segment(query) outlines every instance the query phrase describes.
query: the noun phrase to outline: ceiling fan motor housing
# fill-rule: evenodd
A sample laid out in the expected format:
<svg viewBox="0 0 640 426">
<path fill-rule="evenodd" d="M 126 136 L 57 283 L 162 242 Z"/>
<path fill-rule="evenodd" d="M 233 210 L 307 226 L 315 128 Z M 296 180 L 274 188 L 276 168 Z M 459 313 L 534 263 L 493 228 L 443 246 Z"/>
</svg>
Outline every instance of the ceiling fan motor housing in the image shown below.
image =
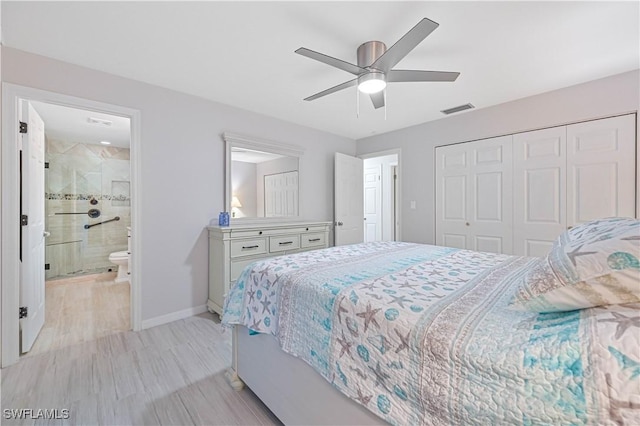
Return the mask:
<svg viewBox="0 0 640 426">
<path fill-rule="evenodd" d="M 381 56 L 385 53 L 387 49 L 385 43 L 378 41 L 369 41 L 360 45 L 357 50 L 357 65 L 362 68 L 366 68 L 370 66 Z"/>
</svg>

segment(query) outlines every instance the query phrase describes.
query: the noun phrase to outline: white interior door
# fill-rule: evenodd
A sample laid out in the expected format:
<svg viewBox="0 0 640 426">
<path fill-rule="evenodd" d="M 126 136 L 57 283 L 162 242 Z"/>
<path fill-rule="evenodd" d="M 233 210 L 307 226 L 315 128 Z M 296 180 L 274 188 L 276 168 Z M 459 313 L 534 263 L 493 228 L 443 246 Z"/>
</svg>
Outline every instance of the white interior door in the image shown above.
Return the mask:
<svg viewBox="0 0 640 426">
<path fill-rule="evenodd" d="M 335 158 L 334 181 L 334 201 L 335 221 L 334 234 L 336 246 L 359 243 L 363 242 L 363 217 L 364 212 L 363 201 L 363 160 L 355 157 L 339 153 L 335 153 Z"/>
<path fill-rule="evenodd" d="M 446 246 L 480 251 L 510 254 L 512 249 L 512 136 L 505 136 L 436 148 L 436 244 Z"/>
<path fill-rule="evenodd" d="M 21 214 L 28 217 L 27 225 L 22 226 L 21 280 L 20 285 L 20 306 L 27 307 L 28 315 L 20 320 L 21 338 L 21 351 L 26 352 L 30 350 L 44 323 L 45 309 L 45 290 L 44 267 L 45 261 L 44 196 L 44 150 L 45 146 L 44 123 L 30 103 L 22 101 L 22 121 L 28 123 L 28 132 L 22 135 L 22 199 Z"/>
<path fill-rule="evenodd" d="M 635 155 L 635 114 L 616 117 L 586 122 L 567 126 L 567 226 L 573 226 L 599 218 L 615 216 L 635 217 Z"/>
<path fill-rule="evenodd" d="M 298 216 L 298 171 L 288 172 L 269 175 L 264 175 L 264 199 L 265 217 L 285 217 Z"/>
<path fill-rule="evenodd" d="M 512 135 L 477 141 L 469 144 L 469 171 L 467 201 L 469 224 L 469 236 L 470 240 L 467 248 L 478 251 L 508 254 L 512 254 L 513 232 L 512 217 L 513 213 L 512 164 Z"/>
<path fill-rule="evenodd" d="M 543 256 L 548 253 L 556 239 L 566 228 L 566 126 L 514 134 L 514 194 L 518 194 L 514 197 L 514 254 L 526 256 Z"/>
<path fill-rule="evenodd" d="M 470 169 L 470 151 L 467 143 L 436 148 L 436 245 L 465 249 L 470 246 L 470 225 L 467 206 Z"/>
<path fill-rule="evenodd" d="M 364 242 L 382 241 L 382 208 L 381 173 L 382 165 L 378 164 L 377 165 L 364 168 L 363 184 L 364 186 Z"/>
</svg>

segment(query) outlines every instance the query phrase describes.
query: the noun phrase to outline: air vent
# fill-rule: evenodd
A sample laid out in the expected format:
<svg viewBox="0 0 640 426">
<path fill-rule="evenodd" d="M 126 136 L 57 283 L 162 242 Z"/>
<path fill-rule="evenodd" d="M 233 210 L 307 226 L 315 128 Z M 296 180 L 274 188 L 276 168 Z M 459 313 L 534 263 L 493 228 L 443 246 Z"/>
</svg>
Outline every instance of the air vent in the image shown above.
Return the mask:
<svg viewBox="0 0 640 426">
<path fill-rule="evenodd" d="M 113 122 L 109 120 L 102 119 L 91 117 L 90 116 L 87 120 L 89 124 L 99 125 L 109 127 L 113 124 Z"/>
<path fill-rule="evenodd" d="M 462 105 L 447 109 L 440 111 L 444 114 L 447 115 L 459 112 L 466 110 L 475 108 L 471 103 L 467 103 L 467 104 Z"/>
</svg>

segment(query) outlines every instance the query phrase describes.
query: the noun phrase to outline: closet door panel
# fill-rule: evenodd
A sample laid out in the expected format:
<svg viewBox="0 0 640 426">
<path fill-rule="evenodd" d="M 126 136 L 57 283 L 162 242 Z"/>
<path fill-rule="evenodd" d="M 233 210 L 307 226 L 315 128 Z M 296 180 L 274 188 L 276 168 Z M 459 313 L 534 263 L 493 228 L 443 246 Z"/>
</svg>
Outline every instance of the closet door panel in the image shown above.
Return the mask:
<svg viewBox="0 0 640 426">
<path fill-rule="evenodd" d="M 470 243 L 467 247 L 473 250 L 512 254 L 512 135 L 482 140 L 467 144 L 470 152 L 471 162 L 469 169 L 469 189 L 467 193 L 469 210 L 468 214 L 470 226 L 469 227 Z"/>
<path fill-rule="evenodd" d="M 441 147 L 436 148 L 436 244 L 446 246 L 465 249 L 468 244 L 468 204 L 467 199 L 469 176 L 469 154 L 464 144 Z"/>
<path fill-rule="evenodd" d="M 443 219 L 446 221 L 465 221 L 467 217 L 466 210 L 467 175 L 455 175 L 453 176 L 445 176 L 443 179 Z"/>
<path fill-rule="evenodd" d="M 512 191 L 511 186 L 512 164 L 512 135 L 461 144 L 436 148 L 436 244 L 459 248 L 502 253 L 511 253 L 512 247 Z"/>
<path fill-rule="evenodd" d="M 444 233 L 442 236 L 442 243 L 437 244 L 443 246 L 456 248 L 463 249 L 467 248 L 467 234 Z"/>
<path fill-rule="evenodd" d="M 475 235 L 473 237 L 473 250 L 484 252 L 501 253 L 507 254 L 503 243 L 506 239 L 502 237 Z"/>
<path fill-rule="evenodd" d="M 567 151 L 568 225 L 572 226 L 601 217 L 620 216 L 635 217 L 635 148 L 635 115 L 626 115 L 567 126 Z"/>
<path fill-rule="evenodd" d="M 513 154 L 514 215 L 513 241 L 514 255 L 543 256 L 550 250 L 554 240 L 566 227 L 566 127 L 556 127 L 514 135 Z"/>
</svg>

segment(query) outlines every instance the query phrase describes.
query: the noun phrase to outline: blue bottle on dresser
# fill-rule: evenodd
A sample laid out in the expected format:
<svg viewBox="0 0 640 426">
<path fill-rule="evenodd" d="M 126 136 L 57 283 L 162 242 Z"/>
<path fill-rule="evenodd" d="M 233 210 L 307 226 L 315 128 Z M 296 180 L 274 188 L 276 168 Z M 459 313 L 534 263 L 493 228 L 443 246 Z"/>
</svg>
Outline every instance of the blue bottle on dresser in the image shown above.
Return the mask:
<svg viewBox="0 0 640 426">
<path fill-rule="evenodd" d="M 229 226 L 229 213 L 227 212 L 220 212 L 219 215 L 219 226 Z"/>
</svg>

